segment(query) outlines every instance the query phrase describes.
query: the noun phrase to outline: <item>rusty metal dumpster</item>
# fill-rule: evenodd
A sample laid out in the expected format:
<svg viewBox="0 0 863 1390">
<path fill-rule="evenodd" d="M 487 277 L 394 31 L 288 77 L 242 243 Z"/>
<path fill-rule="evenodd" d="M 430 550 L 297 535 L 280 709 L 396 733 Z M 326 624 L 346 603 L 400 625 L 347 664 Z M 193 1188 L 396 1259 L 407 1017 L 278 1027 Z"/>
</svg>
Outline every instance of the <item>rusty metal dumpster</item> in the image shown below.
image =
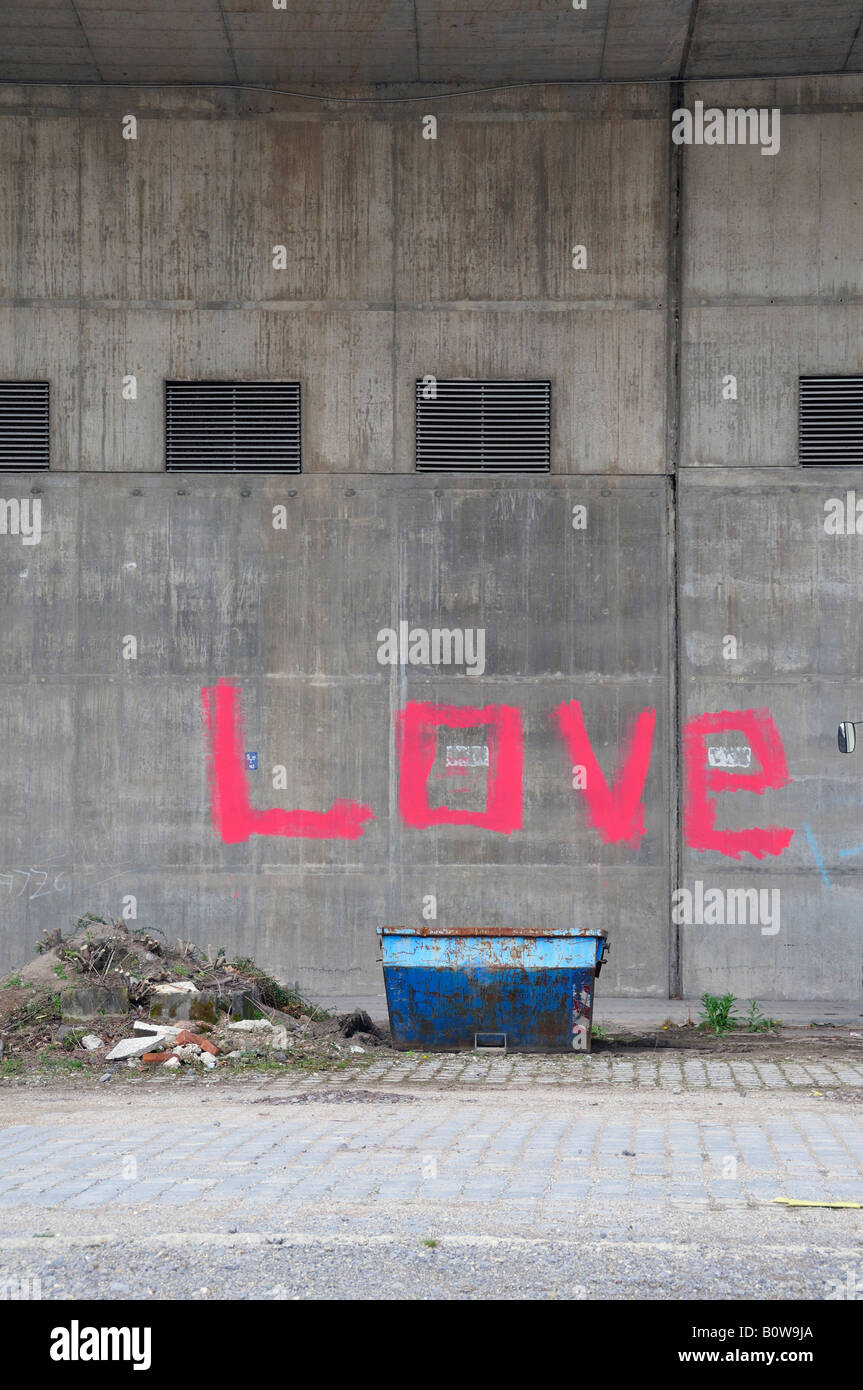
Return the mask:
<svg viewBox="0 0 863 1390">
<path fill-rule="evenodd" d="M 447 1050 L 479 1049 L 532 1052 L 590 1051 L 594 983 L 608 954 L 607 933 L 603 930 L 467 927 L 455 928 L 386 926 L 378 929 L 392 1038 L 398 1049 Z"/>
</svg>

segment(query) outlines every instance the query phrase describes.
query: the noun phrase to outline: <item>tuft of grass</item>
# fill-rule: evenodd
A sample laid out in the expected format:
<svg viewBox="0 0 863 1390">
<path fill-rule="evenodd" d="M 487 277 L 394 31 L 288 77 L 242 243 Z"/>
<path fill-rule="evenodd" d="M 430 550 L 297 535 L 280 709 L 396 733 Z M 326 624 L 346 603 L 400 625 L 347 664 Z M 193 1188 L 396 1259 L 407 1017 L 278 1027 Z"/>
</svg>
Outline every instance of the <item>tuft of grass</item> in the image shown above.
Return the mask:
<svg viewBox="0 0 863 1390">
<path fill-rule="evenodd" d="M 608 1040 L 609 1036 L 608 1030 L 602 1024 L 594 1024 L 591 1030 L 592 1038 L 599 1040 Z"/>
<path fill-rule="evenodd" d="M 756 1001 L 752 999 L 748 1013 L 744 1017 L 743 1022 L 749 1032 L 755 1033 L 774 1032 L 778 1030 L 780 1021 L 766 1017 L 761 1011 Z"/>
<path fill-rule="evenodd" d="M 437 1239 L 430 1237 L 428 1237 L 423 1239 L 423 1245 L 428 1248 L 433 1249 L 437 1247 L 438 1243 Z"/>
<path fill-rule="evenodd" d="M 732 993 L 717 997 L 706 992 L 701 996 L 702 1014 L 697 1027 L 720 1036 L 725 1035 L 735 1030 L 740 1022 L 734 1011 L 734 1005 L 738 1002 Z"/>
<path fill-rule="evenodd" d="M 83 1059 L 69 1057 L 65 1055 L 60 1055 L 56 1056 L 44 1056 L 42 1060 L 44 1065 L 50 1068 L 66 1071 L 69 1070 L 83 1070 L 85 1065 Z"/>
<path fill-rule="evenodd" d="M 12 975 L 3 983 L 2 988 L 7 989 L 21 987 L 23 982 L 20 976 L 16 975 Z"/>
<path fill-rule="evenodd" d="M 75 925 L 76 931 L 85 931 L 92 925 L 99 925 L 104 927 L 108 927 L 112 924 L 102 916 L 88 912 L 76 920 Z"/>
</svg>

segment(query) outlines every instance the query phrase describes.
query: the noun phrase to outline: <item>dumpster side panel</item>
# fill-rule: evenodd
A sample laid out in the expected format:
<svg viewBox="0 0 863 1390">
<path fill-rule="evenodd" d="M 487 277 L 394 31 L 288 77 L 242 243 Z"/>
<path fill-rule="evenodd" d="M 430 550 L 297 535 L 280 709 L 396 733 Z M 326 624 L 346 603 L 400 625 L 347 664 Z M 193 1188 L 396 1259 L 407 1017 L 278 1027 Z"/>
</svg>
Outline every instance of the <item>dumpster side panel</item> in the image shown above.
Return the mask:
<svg viewBox="0 0 863 1390">
<path fill-rule="evenodd" d="M 452 966 L 438 968 L 423 965 L 385 965 L 384 973 L 394 1047 L 430 1050 L 472 1050 L 476 1034 L 505 1034 L 508 1050 L 545 1052 L 589 1049 L 594 975 L 592 966 L 577 968 L 548 968 L 530 971 L 518 967 Z"/>
</svg>

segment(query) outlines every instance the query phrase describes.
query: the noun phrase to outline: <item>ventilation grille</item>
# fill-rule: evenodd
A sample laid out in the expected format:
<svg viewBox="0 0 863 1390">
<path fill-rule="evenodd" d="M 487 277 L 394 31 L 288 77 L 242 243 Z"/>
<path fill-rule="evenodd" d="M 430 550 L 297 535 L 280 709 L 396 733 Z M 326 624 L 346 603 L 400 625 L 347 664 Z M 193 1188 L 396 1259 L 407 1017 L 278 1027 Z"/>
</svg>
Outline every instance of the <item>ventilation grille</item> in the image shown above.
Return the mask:
<svg viewBox="0 0 863 1390">
<path fill-rule="evenodd" d="M 436 380 L 434 387 L 420 380 L 416 381 L 416 468 L 421 471 L 544 472 L 550 471 L 550 421 L 551 387 L 549 381 Z M 435 399 L 425 399 L 434 390 Z"/>
<path fill-rule="evenodd" d="M 45 382 L 0 382 L 0 468 L 14 470 L 47 469 L 49 465 L 49 384 Z"/>
<path fill-rule="evenodd" d="M 801 465 L 816 466 L 842 465 L 847 466 L 863 466 L 863 377 L 801 377 L 799 383 L 799 461 Z"/>
<path fill-rule="evenodd" d="M 166 466 L 168 470 L 199 470 L 211 472 L 300 472 L 301 466 L 300 384 L 296 382 L 210 382 L 167 381 L 166 386 Z"/>
</svg>

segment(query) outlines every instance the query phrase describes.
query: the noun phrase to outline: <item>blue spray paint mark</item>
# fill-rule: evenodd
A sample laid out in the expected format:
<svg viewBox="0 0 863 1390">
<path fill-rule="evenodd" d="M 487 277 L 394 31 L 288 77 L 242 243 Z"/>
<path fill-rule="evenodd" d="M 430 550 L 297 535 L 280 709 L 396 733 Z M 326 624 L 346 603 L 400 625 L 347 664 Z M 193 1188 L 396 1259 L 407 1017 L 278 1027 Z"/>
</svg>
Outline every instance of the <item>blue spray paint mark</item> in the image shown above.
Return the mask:
<svg viewBox="0 0 863 1390">
<path fill-rule="evenodd" d="M 854 848 L 841 850 L 838 852 L 840 857 L 849 857 L 863 852 L 863 845 Z"/>
<path fill-rule="evenodd" d="M 803 828 L 822 878 L 825 884 L 828 888 L 832 887 L 831 883 L 826 871 L 823 860 L 821 856 L 811 831 L 807 823 Z"/>
</svg>

